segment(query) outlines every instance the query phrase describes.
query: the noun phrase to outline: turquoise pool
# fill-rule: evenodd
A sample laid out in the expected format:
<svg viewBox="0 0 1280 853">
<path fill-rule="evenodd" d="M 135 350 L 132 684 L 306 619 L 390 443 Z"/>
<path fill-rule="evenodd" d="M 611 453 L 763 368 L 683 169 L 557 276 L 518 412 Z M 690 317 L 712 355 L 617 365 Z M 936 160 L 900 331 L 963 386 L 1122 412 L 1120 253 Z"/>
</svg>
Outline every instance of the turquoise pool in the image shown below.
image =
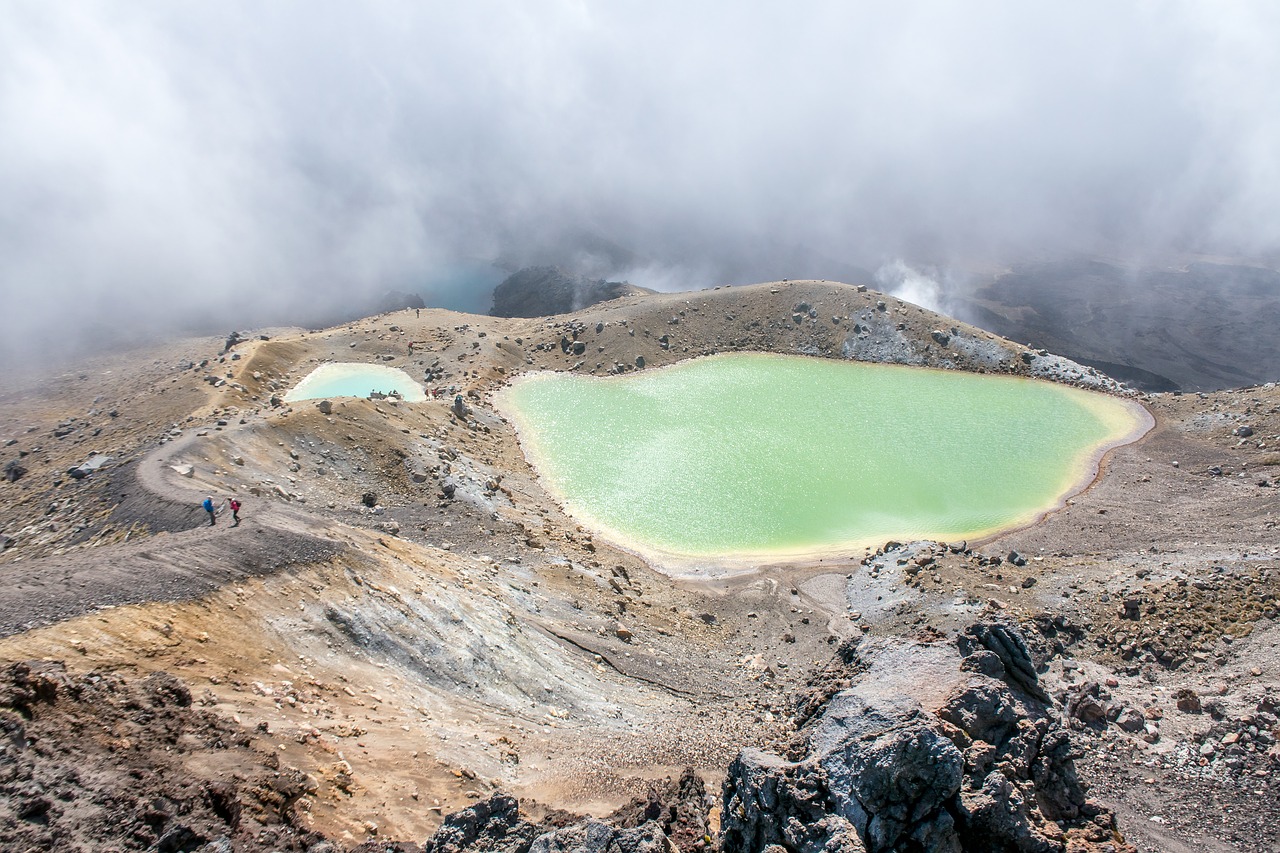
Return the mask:
<svg viewBox="0 0 1280 853">
<path fill-rule="evenodd" d="M 406 402 L 419 402 L 426 399 L 424 388 L 401 369 L 386 366 L 360 363 L 329 363 L 320 365 L 284 396 L 285 401 L 289 402 L 338 397 L 369 397 L 373 391 L 384 394 L 398 393 Z"/>
</svg>

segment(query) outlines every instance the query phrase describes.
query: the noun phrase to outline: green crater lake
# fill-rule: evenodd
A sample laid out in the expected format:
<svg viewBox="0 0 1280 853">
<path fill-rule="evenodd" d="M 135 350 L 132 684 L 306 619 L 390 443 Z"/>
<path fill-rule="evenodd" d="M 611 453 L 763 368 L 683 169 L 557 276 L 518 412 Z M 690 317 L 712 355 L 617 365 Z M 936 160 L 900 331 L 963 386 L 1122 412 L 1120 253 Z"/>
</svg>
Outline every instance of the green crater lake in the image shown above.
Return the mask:
<svg viewBox="0 0 1280 853">
<path fill-rule="evenodd" d="M 1145 434 L 1152 421 L 1142 406 L 1101 394 L 1031 379 L 767 354 L 734 354 L 701 358 L 620 377 L 600 378 L 542 372 L 517 378 L 501 393 L 500 405 L 517 427 L 525 454 L 553 495 L 583 524 L 622 545 L 655 557 L 706 559 L 799 557 L 902 539 L 973 539 L 1030 523 L 1091 482 L 1104 451 Z"/>
</svg>

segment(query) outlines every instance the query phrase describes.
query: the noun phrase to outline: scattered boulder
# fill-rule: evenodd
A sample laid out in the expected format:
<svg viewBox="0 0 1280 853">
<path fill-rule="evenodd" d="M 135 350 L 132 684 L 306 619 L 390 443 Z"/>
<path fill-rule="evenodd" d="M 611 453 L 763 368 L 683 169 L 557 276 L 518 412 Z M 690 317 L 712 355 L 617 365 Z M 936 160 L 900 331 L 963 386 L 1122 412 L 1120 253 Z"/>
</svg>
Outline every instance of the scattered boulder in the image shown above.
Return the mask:
<svg viewBox="0 0 1280 853">
<path fill-rule="evenodd" d="M 112 461 L 112 457 L 101 454 L 94 454 L 81 465 L 68 469 L 66 473 L 74 479 L 79 480 L 84 479 Z"/>
<path fill-rule="evenodd" d="M 332 414 L 333 409 L 333 405 L 331 401 L 326 399 L 327 400 L 322 400 L 317 403 L 317 407 L 321 414 L 326 415 L 326 416 Z"/>
<path fill-rule="evenodd" d="M 1086 725 L 1105 725 L 1106 710 L 1101 700 L 1101 687 L 1097 682 L 1089 681 L 1071 688 L 1066 693 L 1063 704 L 1065 715 L 1069 718 L 1078 720 Z"/>
<path fill-rule="evenodd" d="M 361 499 L 362 503 L 365 507 L 372 508 L 378 505 L 378 499 L 376 493 L 372 492 L 367 492 L 363 494 Z"/>
<path fill-rule="evenodd" d="M 1187 688 L 1181 688 L 1176 692 L 1175 697 L 1176 706 L 1178 710 L 1187 713 L 1197 714 L 1202 713 L 1203 709 L 1199 695 L 1193 689 Z"/>
<path fill-rule="evenodd" d="M 1138 733 L 1144 731 L 1146 724 L 1146 718 L 1141 710 L 1131 707 L 1125 707 L 1120 713 L 1116 720 L 1116 725 L 1124 731 L 1131 733 Z"/>
<path fill-rule="evenodd" d="M 12 483 L 20 479 L 28 473 L 28 470 L 15 459 L 7 462 L 3 469 L 3 476 L 5 480 Z"/>
</svg>

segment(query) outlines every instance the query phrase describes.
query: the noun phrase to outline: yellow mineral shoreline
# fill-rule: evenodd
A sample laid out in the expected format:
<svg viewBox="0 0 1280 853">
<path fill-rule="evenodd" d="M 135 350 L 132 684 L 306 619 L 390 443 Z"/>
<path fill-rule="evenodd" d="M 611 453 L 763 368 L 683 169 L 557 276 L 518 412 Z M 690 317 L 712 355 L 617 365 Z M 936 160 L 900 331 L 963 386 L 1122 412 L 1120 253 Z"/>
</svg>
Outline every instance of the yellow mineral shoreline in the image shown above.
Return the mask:
<svg viewBox="0 0 1280 853">
<path fill-rule="evenodd" d="M 579 524 L 619 548 L 635 555 L 672 577 L 700 579 L 748 574 L 763 565 L 808 563 L 836 557 L 860 556 L 890 540 L 906 541 L 923 540 L 980 542 L 1036 524 L 1096 483 L 1102 473 L 1107 455 L 1117 449 L 1142 439 L 1155 425 L 1154 418 L 1140 402 L 1037 378 L 1017 377 L 1024 381 L 1048 383 L 1086 407 L 1107 427 L 1109 435 L 1088 451 L 1082 451 L 1079 460 L 1057 489 L 1054 502 L 1029 510 L 1003 523 L 982 528 L 942 530 L 925 528 L 905 529 L 888 536 L 880 534 L 801 548 L 764 549 L 736 552 L 715 552 L 678 551 L 651 545 L 619 530 L 574 503 L 540 470 L 538 460 L 545 457 L 528 422 L 508 398 L 511 386 L 561 374 L 557 371 L 535 371 L 515 376 L 495 394 L 494 403 L 512 425 L 527 462 L 538 476 L 539 483 L 561 510 Z M 772 353 L 732 353 L 698 357 L 702 359 L 748 355 L 770 358 L 793 358 L 798 357 Z M 910 370 L 940 370 L 936 368 L 903 365 L 879 365 Z M 689 363 L 693 358 L 651 370 L 668 371 Z M 581 378 L 604 382 L 620 377 L 585 376 Z"/>
</svg>

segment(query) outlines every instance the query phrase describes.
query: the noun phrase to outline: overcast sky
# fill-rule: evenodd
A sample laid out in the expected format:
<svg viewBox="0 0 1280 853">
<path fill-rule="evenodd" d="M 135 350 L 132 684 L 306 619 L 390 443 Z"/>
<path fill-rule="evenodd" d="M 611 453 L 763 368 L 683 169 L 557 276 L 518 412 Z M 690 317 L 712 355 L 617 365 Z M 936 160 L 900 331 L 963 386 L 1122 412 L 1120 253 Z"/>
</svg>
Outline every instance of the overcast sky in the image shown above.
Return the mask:
<svg viewBox="0 0 1280 853">
<path fill-rule="evenodd" d="M 311 305 L 394 289 L 417 289 L 463 258 L 532 257 L 569 234 L 594 233 L 636 254 L 616 275 L 659 287 L 692 286 L 920 264 L 938 268 L 1082 252 L 1145 260 L 1190 251 L 1274 259 L 1280 240 L 1280 11 L 1277 3 L 1009 2 L 752 3 L 572 2 L 61 2 L 9 0 L 0 14 L 0 292 L 6 320 L 0 356 L 127 312 L 152 322 L 264 316 L 305 296 Z"/>
</svg>

